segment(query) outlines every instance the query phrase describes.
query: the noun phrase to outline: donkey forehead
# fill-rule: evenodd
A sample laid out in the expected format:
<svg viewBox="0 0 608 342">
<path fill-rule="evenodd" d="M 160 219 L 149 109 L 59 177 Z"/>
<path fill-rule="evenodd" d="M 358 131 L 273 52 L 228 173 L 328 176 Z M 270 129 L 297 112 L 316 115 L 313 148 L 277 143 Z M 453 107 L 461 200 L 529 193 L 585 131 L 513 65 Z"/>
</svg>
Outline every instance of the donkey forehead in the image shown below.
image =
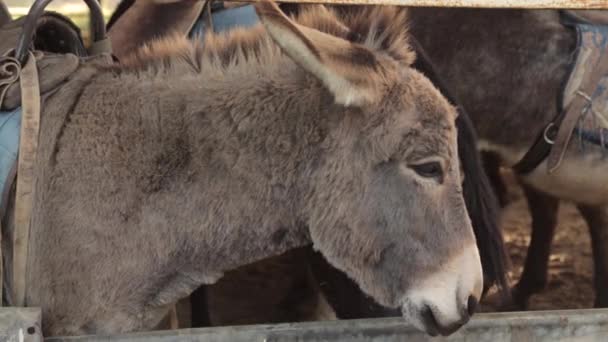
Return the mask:
<svg viewBox="0 0 608 342">
<path fill-rule="evenodd" d="M 412 90 L 409 95 L 410 99 L 415 105 L 421 120 L 425 121 L 425 126 L 432 127 L 436 125 L 441 129 L 455 126 L 455 120 L 458 114 L 456 110 L 439 91 L 429 79 L 416 70 L 410 68 L 403 80 Z"/>
<path fill-rule="evenodd" d="M 449 140 L 454 136 L 455 138 L 456 130 L 454 109 L 450 106 L 432 107 L 434 106 L 422 107 L 418 106 L 416 109 L 417 122 L 416 129 L 421 132 L 425 136 L 432 136 L 438 137 L 442 141 Z"/>
<path fill-rule="evenodd" d="M 435 108 L 414 106 L 412 111 L 406 111 L 401 115 L 403 122 L 409 123 L 409 127 L 404 127 L 403 129 L 395 128 L 402 137 L 400 149 L 408 155 L 410 159 L 419 159 L 432 156 L 441 156 L 447 159 L 451 158 L 455 155 L 456 131 L 453 109 L 451 106 Z"/>
<path fill-rule="evenodd" d="M 455 126 L 455 120 L 457 116 L 457 111 L 426 77 L 415 69 L 409 68 L 402 68 L 395 71 L 393 75 L 393 81 L 391 89 L 385 98 L 384 106 L 388 106 L 390 108 L 384 108 L 383 112 L 392 112 L 402 116 L 395 119 L 404 125 L 413 127 L 427 131 L 439 131 L 452 130 Z"/>
<path fill-rule="evenodd" d="M 404 150 L 408 150 L 409 160 L 421 159 L 433 156 L 440 156 L 448 160 L 455 156 L 455 148 L 453 148 L 454 139 L 452 139 L 452 130 L 436 125 L 431 129 L 422 129 L 412 136 L 412 139 L 406 139 L 402 142 L 410 147 L 404 147 Z"/>
</svg>

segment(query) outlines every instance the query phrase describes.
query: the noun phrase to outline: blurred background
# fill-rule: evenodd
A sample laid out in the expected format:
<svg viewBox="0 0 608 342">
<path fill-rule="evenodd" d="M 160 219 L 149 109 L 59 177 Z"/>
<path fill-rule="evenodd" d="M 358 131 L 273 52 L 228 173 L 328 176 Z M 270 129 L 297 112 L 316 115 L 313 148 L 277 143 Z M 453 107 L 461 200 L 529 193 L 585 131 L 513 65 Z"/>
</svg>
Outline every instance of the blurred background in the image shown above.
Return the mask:
<svg viewBox="0 0 608 342">
<path fill-rule="evenodd" d="M 49 9 L 60 12 L 64 14 L 84 14 L 87 10 L 86 6 L 82 0 L 55 0 L 49 5 Z M 4 0 L 4 3 L 10 8 L 12 16 L 21 16 L 26 14 L 28 9 L 35 0 Z M 104 9 L 104 12 L 108 12 L 107 15 L 116 7 L 120 0 L 102 0 L 101 3 Z"/>
<path fill-rule="evenodd" d="M 88 33 L 89 29 L 88 24 L 89 20 L 88 15 L 88 8 L 83 0 L 53 0 L 47 8 L 47 10 L 55 11 L 71 18 L 74 23 L 80 27 L 82 31 L 83 37 L 86 43 L 88 39 Z M 26 15 L 34 0 L 0 0 L 6 4 L 11 14 L 14 19 Z M 106 22 L 118 4 L 122 0 L 101 0 L 101 2 Z"/>
</svg>

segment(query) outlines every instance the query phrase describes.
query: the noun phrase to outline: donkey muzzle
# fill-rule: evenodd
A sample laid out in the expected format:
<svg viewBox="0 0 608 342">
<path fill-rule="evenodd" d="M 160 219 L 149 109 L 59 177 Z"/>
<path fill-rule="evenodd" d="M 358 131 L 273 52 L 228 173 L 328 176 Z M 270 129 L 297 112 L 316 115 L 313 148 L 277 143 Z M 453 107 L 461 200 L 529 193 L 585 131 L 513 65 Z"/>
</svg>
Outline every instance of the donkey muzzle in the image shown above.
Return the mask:
<svg viewBox="0 0 608 342">
<path fill-rule="evenodd" d="M 401 301 L 403 317 L 416 327 L 433 336 L 440 334 L 446 336 L 451 334 L 467 323 L 476 310 L 483 287 L 483 277 L 479 254 L 476 245 L 472 244 L 439 268 L 435 272 L 408 291 Z"/>
</svg>

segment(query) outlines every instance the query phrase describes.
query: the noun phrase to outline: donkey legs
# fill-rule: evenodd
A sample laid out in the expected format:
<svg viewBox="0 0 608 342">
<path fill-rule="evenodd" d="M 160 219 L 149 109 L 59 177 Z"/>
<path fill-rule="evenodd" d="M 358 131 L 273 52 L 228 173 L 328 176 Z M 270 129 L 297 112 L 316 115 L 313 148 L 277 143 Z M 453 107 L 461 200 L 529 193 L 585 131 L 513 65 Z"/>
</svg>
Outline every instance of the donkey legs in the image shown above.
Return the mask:
<svg viewBox="0 0 608 342">
<path fill-rule="evenodd" d="M 504 208 L 508 203 L 507 188 L 500 174 L 500 168 L 501 162 L 499 156 L 491 152 L 482 151 L 481 156 L 484 170 L 491 184 L 499 203 L 501 208 Z"/>
<path fill-rule="evenodd" d="M 323 311 L 327 308 L 318 296 L 320 291 L 316 285 L 309 266 L 309 255 L 312 251 L 312 247 L 303 247 L 285 253 L 281 255 L 258 261 L 229 272 L 215 284 L 203 286 L 194 291 L 190 297 L 192 327 L 244 324 L 254 324 L 303 321 L 315 320 L 320 318 L 330 319 L 334 312 Z"/>
<path fill-rule="evenodd" d="M 519 309 L 526 309 L 529 297 L 535 293 L 540 292 L 547 285 L 548 271 L 548 267 L 551 245 L 557 223 L 557 214 L 559 206 L 559 199 L 537 191 L 533 189 L 528 185 L 522 184 L 532 218 L 531 237 L 521 278 L 513 290 L 513 304 Z"/>
<path fill-rule="evenodd" d="M 594 283 L 596 294 L 594 307 L 608 307 L 608 206 L 592 206 L 578 205 L 578 209 L 586 221 L 590 232 L 594 264 Z"/>
<path fill-rule="evenodd" d="M 207 289 L 208 285 L 203 285 L 198 288 L 191 294 L 189 298 L 191 311 L 191 327 L 195 328 L 211 326 L 208 309 L 207 293 Z"/>
</svg>

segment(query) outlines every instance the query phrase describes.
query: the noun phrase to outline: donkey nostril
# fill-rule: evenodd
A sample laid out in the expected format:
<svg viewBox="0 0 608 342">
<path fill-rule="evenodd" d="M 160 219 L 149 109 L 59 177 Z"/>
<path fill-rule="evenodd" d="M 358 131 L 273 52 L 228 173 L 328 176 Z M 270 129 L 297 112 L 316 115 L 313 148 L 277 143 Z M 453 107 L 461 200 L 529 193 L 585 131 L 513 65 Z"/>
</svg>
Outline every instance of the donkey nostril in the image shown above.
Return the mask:
<svg viewBox="0 0 608 342">
<path fill-rule="evenodd" d="M 467 305 L 467 309 L 469 316 L 471 316 L 475 313 L 478 303 L 478 302 L 474 295 L 473 297 L 472 295 L 468 297 Z"/>
</svg>

